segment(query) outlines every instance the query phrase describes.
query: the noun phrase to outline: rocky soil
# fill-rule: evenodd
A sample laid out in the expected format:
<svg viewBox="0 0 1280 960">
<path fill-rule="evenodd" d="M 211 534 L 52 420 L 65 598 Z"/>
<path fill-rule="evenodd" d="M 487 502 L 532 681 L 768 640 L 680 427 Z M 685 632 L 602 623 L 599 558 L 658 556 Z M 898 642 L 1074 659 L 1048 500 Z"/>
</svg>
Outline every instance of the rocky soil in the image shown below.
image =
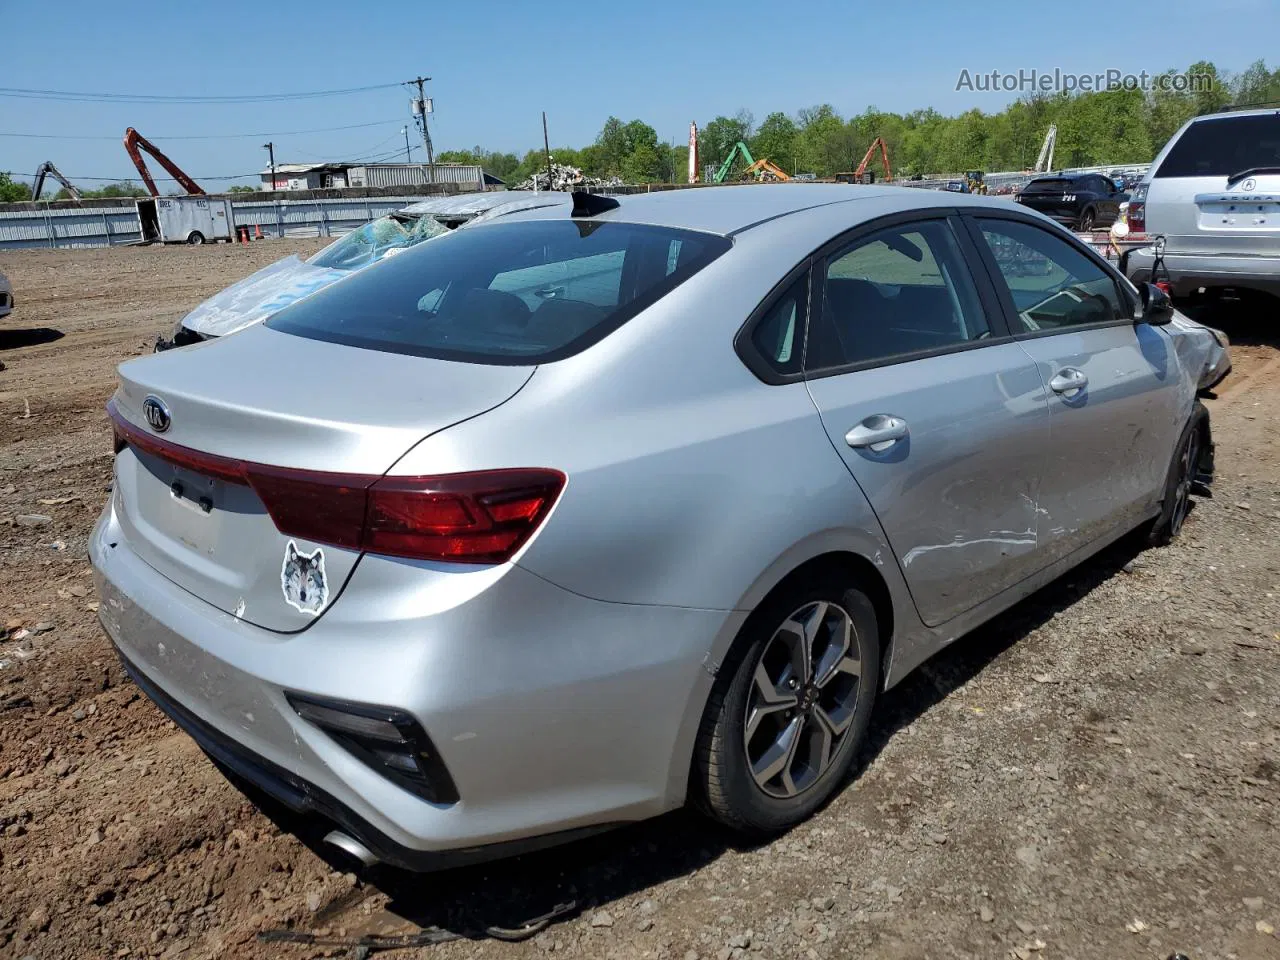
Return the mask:
<svg viewBox="0 0 1280 960">
<path fill-rule="evenodd" d="M 317 854 L 313 826 L 262 813 L 126 680 L 99 629 L 84 546 L 110 477 L 110 441 L 102 408 L 113 387 L 113 365 L 144 350 L 198 300 L 287 252 L 316 250 L 316 241 L 265 241 L 249 246 L 0 253 L 0 268 L 15 282 L 18 310 L 0 325 L 0 707 L 0 956 L 47 958 L 299 958 L 353 953 L 340 945 L 259 944 L 258 933 L 282 928 L 340 938 L 441 928 L 463 939 L 389 954 L 440 958 L 832 958 L 1164 958 L 1177 950 L 1193 960 L 1280 958 L 1280 445 L 1280 319 L 1274 310 L 1230 309 L 1211 318 L 1233 335 L 1236 370 L 1210 405 L 1219 452 L 1214 498 L 1200 500 L 1179 542 L 1159 551 L 1125 541 L 941 654 L 884 698 L 856 779 L 814 820 L 762 847 L 745 846 L 691 814 L 680 814 L 536 856 L 432 876 L 363 872 Z M 511 943 L 485 935 L 487 927 L 512 927 L 570 901 L 576 911 L 526 942 Z"/>
</svg>

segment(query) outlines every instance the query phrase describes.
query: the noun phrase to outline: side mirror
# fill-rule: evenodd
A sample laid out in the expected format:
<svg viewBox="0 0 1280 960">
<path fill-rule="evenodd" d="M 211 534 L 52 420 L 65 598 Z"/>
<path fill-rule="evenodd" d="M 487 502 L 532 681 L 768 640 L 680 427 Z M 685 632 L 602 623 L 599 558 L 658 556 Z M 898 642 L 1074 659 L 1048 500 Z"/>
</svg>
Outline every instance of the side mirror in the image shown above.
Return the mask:
<svg viewBox="0 0 1280 960">
<path fill-rule="evenodd" d="M 1165 325 L 1171 322 L 1175 312 L 1171 298 L 1164 290 L 1152 283 L 1145 283 L 1139 288 L 1142 302 L 1142 310 L 1139 318 L 1140 322 L 1156 326 Z"/>
</svg>

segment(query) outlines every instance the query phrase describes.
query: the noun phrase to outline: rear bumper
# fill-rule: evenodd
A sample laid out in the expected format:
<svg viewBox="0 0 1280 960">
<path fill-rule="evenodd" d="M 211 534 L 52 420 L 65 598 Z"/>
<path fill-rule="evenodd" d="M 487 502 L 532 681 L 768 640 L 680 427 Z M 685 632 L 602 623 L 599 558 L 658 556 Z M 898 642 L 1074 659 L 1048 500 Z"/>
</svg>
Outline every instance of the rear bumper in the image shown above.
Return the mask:
<svg viewBox="0 0 1280 960">
<path fill-rule="evenodd" d="M 1280 296 L 1280 258 L 1247 256 L 1200 255 L 1165 253 L 1164 264 L 1169 276 L 1173 295 L 1180 297 L 1190 296 L 1201 288 L 1218 288 L 1229 287 L 1254 290 Z M 1126 267 L 1126 275 L 1133 283 L 1142 283 L 1151 281 L 1155 257 L 1151 247 L 1131 251 Z"/>
<path fill-rule="evenodd" d="M 596 827 L 651 817 L 683 803 L 694 732 L 712 680 L 701 664 L 721 629 L 735 629 L 738 614 L 606 603 L 576 596 L 512 566 L 483 590 L 446 609 L 420 610 L 411 596 L 389 611 L 384 597 L 372 597 L 380 618 L 358 597 L 360 578 L 376 576 L 382 559 L 365 557 L 339 601 L 309 628 L 298 634 L 272 633 L 225 614 L 158 575 L 129 548 L 109 504 L 91 538 L 90 552 L 100 591 L 102 624 L 140 688 L 219 762 L 295 811 L 321 816 L 352 834 L 384 861 L 413 869 L 434 869 L 570 839 Z M 436 805 L 401 788 L 297 715 L 284 696 L 285 689 L 320 697 L 393 706 L 413 715 L 429 734 L 458 791 L 458 802 Z M 421 572 L 397 563 L 400 574 Z"/>
</svg>

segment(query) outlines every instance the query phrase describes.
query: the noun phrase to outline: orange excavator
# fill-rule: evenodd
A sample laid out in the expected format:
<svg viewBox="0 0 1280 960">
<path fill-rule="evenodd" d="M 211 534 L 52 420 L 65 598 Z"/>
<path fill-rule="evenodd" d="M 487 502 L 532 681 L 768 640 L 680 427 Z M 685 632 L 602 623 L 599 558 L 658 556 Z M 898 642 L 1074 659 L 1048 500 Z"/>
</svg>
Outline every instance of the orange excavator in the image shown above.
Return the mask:
<svg viewBox="0 0 1280 960">
<path fill-rule="evenodd" d="M 205 191 L 161 151 L 130 126 L 125 132 L 123 143 L 126 150 L 152 197 L 159 197 L 160 193 L 139 151 L 140 148 L 150 154 L 186 191 L 188 195 L 205 195 Z"/>
<path fill-rule="evenodd" d="M 865 179 L 870 163 L 878 146 L 880 152 L 884 173 L 884 181 L 891 181 L 892 177 L 887 147 L 882 137 L 876 137 L 867 150 L 861 162 L 853 173 L 837 173 L 835 177 L 837 182 L 852 183 L 859 183 L 870 182 Z"/>
</svg>

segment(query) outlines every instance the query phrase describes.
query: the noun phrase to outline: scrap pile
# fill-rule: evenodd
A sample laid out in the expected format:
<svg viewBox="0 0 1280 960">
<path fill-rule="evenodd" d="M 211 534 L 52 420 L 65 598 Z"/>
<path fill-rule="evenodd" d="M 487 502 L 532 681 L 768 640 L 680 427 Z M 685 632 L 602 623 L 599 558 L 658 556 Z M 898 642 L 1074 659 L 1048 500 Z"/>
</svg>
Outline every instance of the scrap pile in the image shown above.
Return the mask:
<svg viewBox="0 0 1280 960">
<path fill-rule="evenodd" d="M 518 184 L 514 189 L 523 190 L 551 190 L 564 191 L 579 187 L 606 187 L 622 185 L 623 181 L 617 177 L 602 178 L 586 176 L 579 168 L 552 162 L 550 177 L 545 169 L 537 171 L 530 177 Z"/>
</svg>

